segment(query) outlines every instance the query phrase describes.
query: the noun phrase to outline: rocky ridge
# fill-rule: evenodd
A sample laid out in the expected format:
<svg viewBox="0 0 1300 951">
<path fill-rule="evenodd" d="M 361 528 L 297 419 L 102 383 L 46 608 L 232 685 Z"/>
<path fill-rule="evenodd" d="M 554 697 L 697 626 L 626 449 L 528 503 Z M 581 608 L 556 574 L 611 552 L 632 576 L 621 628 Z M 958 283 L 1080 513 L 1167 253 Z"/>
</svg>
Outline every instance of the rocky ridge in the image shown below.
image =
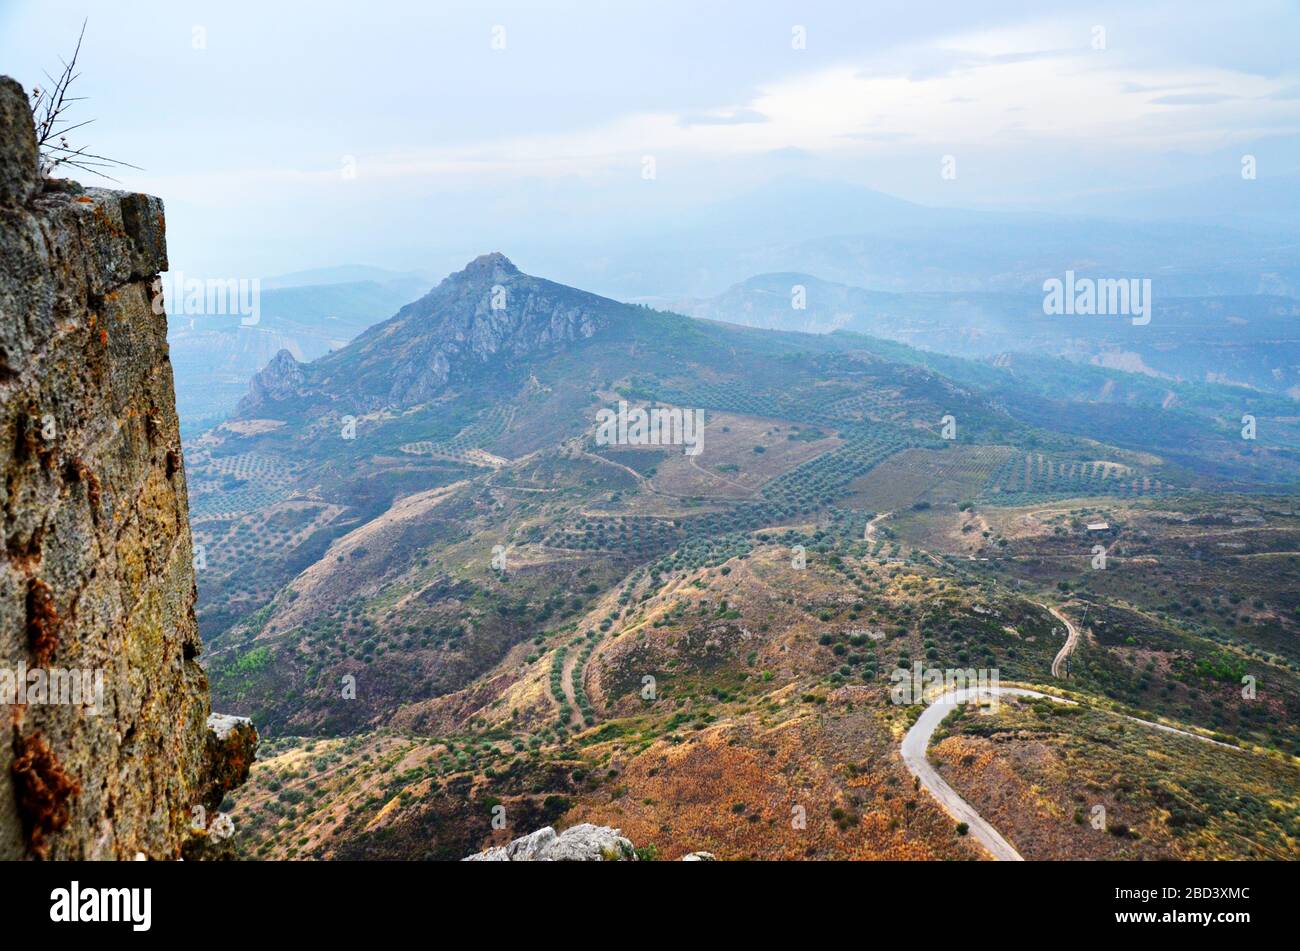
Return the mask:
<svg viewBox="0 0 1300 951">
<path fill-rule="evenodd" d="M 451 386 L 505 370 L 540 353 L 551 352 L 601 334 L 623 311 L 632 312 L 630 306 L 522 273 L 502 253 L 483 254 L 389 319 L 372 327 L 346 347 L 309 364 L 300 364 L 283 351 L 255 378 L 238 411 L 242 417 L 274 412 L 276 404 L 296 395 L 348 402 L 348 412 L 413 406 L 434 399 Z"/>
</svg>

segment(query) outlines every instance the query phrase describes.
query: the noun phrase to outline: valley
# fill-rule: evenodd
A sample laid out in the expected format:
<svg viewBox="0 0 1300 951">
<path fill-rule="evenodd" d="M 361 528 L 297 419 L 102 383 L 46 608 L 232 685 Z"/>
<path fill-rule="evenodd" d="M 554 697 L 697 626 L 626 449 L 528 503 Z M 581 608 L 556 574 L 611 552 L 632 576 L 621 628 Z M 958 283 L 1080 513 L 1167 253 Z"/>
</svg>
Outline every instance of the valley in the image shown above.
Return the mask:
<svg viewBox="0 0 1300 951">
<path fill-rule="evenodd" d="M 898 667 L 997 670 L 1002 684 L 1065 690 L 1088 713 L 1053 717 L 1010 698 L 997 716 L 945 721 L 923 756 L 1023 856 L 1242 855 L 1192 796 L 1145 792 L 1123 839 L 1075 822 L 1071 796 L 1091 796 L 1113 813 L 1152 781 L 1141 758 L 1117 757 L 1109 771 L 1060 772 L 1076 756 L 1109 762 L 1107 718 L 1121 714 L 1211 736 L 1235 749 L 1189 750 L 1177 733 L 1147 735 L 1144 748 L 1189 770 L 1199 761 L 1255 763 L 1258 800 L 1269 802 L 1270 851 L 1295 852 L 1300 709 L 1300 519 L 1294 507 L 1296 428 L 1277 396 L 1219 384 L 1191 384 L 1032 356 L 1004 365 L 923 351 L 863 334 L 760 330 L 624 304 L 521 273 L 502 255 L 484 255 L 348 345 L 309 364 L 281 354 L 259 375 L 234 417 L 186 441 L 194 539 L 204 550 L 198 613 L 213 690 L 224 708 L 253 718 L 266 739 L 247 786 L 230 802 L 247 858 L 457 858 L 547 825 L 610 824 L 661 859 L 706 849 L 721 858 L 987 859 L 989 852 L 909 772 L 902 745 L 925 705 L 891 703 L 890 674 Z M 704 452 L 688 457 L 679 446 L 602 446 L 595 438 L 596 411 L 619 402 L 705 411 Z M 1050 804 L 1014 817 L 987 792 L 1005 771 L 1057 777 Z M 1233 420 L 1252 410 L 1262 422 L 1258 441 L 1242 441 Z"/>
</svg>

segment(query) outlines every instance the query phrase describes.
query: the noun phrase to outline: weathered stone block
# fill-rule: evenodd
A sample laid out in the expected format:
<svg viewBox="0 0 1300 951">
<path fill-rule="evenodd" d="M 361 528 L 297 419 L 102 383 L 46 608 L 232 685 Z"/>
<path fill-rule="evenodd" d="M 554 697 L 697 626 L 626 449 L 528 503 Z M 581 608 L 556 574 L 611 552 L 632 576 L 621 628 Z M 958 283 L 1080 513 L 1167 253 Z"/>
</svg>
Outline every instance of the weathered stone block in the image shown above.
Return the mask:
<svg viewBox="0 0 1300 951">
<path fill-rule="evenodd" d="M 27 96 L 14 81 L 0 77 L 0 542 L 0 673 L 38 668 L 90 676 L 58 681 L 85 691 L 18 698 L 0 715 L 0 858 L 178 858 L 189 841 L 194 806 L 214 808 L 226 791 L 245 779 L 258 740 L 251 723 L 216 721 L 220 729 L 210 731 L 208 684 L 197 658 L 201 648 L 194 613 L 194 574 L 179 431 L 166 338 L 166 318 L 151 308 L 151 282 L 167 265 L 163 206 L 157 198 L 40 180 Z"/>
</svg>

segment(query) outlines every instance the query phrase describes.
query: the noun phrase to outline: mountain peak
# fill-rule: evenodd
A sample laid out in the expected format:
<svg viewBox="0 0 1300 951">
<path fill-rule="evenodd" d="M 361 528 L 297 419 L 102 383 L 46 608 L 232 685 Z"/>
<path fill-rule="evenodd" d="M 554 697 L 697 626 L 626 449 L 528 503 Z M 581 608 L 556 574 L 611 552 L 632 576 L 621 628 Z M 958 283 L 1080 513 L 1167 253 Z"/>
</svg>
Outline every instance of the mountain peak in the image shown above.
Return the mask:
<svg viewBox="0 0 1300 951">
<path fill-rule="evenodd" d="M 612 300 L 522 273 L 499 251 L 475 257 L 462 271 L 453 273 L 422 298 L 403 307 L 391 319 L 375 325 L 345 347 L 305 366 L 282 351 L 253 381 L 237 412 L 244 416 L 263 411 L 261 405 L 315 394 L 329 401 L 343 397 L 361 409 L 412 406 L 438 397 L 454 381 L 472 381 L 485 372 L 495 373 L 585 342 L 619 319 L 638 316 L 630 307 Z"/>
<path fill-rule="evenodd" d="M 498 251 L 489 253 L 482 254 L 467 264 L 461 273 L 468 277 L 480 277 L 485 275 L 506 277 L 520 274 L 517 267 L 502 253 Z"/>
<path fill-rule="evenodd" d="M 237 414 L 246 415 L 253 413 L 268 402 L 284 400 L 298 393 L 306 383 L 306 377 L 303 367 L 289 350 L 282 348 L 263 369 L 256 374 L 250 382 L 249 393 L 238 403 Z"/>
</svg>

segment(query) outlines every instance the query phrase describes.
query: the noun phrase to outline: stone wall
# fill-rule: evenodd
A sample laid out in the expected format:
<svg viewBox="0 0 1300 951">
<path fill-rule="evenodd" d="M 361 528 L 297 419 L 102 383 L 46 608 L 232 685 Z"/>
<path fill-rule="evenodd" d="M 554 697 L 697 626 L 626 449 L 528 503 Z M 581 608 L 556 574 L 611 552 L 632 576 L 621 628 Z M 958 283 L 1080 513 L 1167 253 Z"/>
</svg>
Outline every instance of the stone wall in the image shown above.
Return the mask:
<svg viewBox="0 0 1300 951">
<path fill-rule="evenodd" d="M 0 708 L 0 858 L 176 858 L 190 839 L 191 811 L 196 804 L 212 811 L 227 786 L 245 776 L 257 737 L 251 729 L 223 724 L 221 738 L 208 732 L 209 700 L 194 612 L 195 590 L 185 479 L 164 318 L 151 307 L 152 282 L 167 266 L 163 206 L 157 198 L 39 179 L 33 127 L 26 95 L 18 83 L 0 76 L 0 532 L 0 690 L 25 673 L 28 694 Z M 37 671 L 69 671 L 90 686 L 102 681 L 102 700 L 57 703 L 40 692 Z"/>
</svg>

